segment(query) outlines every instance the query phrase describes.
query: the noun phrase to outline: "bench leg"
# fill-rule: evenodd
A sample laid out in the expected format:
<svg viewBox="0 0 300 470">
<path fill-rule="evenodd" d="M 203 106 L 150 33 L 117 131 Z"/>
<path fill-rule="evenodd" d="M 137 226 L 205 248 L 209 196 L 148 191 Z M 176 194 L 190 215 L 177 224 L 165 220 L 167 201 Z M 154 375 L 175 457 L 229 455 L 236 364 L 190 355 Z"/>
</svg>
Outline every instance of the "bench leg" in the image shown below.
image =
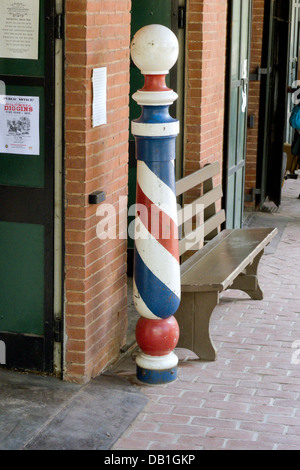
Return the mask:
<svg viewBox="0 0 300 470">
<path fill-rule="evenodd" d="M 219 300 L 219 292 L 199 292 L 195 293 L 183 292 L 180 306 L 175 316 L 179 324 L 180 330 L 180 339 L 177 347 L 188 349 L 192 351 L 198 356 L 200 360 L 207 361 L 215 361 L 217 357 L 216 351 L 210 337 L 209 327 L 211 315 Z"/>
<path fill-rule="evenodd" d="M 247 266 L 245 273 L 241 273 L 235 280 L 229 288 L 232 289 L 236 289 L 241 290 L 245 292 L 249 295 L 251 299 L 256 300 L 263 300 L 263 293 L 259 285 L 258 280 L 257 272 L 259 263 L 263 254 L 263 250 L 254 259 L 251 265 Z"/>
</svg>

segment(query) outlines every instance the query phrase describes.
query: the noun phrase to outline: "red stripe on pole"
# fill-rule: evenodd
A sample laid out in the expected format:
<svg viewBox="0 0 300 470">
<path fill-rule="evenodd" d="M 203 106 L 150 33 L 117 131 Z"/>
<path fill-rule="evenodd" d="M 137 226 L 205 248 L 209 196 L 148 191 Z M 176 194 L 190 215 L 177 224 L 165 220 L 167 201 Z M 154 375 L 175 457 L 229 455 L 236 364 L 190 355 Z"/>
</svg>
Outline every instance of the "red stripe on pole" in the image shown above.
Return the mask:
<svg viewBox="0 0 300 470">
<path fill-rule="evenodd" d="M 140 219 L 150 234 L 179 262 L 178 226 L 175 223 L 167 214 L 159 209 L 144 193 L 138 183 L 137 185 L 136 202 L 144 207 L 137 207 L 137 211 Z"/>
</svg>

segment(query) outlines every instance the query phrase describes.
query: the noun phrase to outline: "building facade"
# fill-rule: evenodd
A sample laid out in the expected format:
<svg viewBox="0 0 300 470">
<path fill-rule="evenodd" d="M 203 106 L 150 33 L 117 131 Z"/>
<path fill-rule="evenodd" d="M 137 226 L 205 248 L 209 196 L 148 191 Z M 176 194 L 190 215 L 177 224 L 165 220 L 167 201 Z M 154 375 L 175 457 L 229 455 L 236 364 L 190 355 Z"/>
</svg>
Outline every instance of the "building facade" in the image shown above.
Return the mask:
<svg viewBox="0 0 300 470">
<path fill-rule="evenodd" d="M 38 0 L 33 3 L 38 15 L 39 26 L 35 35 L 38 46 L 38 56 L 31 58 L 22 52 L 0 58 L 0 80 L 4 87 L 2 95 L 32 98 L 39 111 L 39 150 L 35 155 L 4 152 L 0 156 L 0 187 L 1 199 L 0 220 L 1 258 L 3 266 L 1 281 L 0 340 L 6 344 L 7 367 L 37 370 L 61 376 L 64 380 L 85 383 L 105 370 L 117 360 L 126 342 L 128 319 L 127 302 L 127 288 L 132 247 L 124 234 L 129 222 L 127 201 L 134 201 L 135 167 L 130 122 L 137 112 L 130 101 L 140 79 L 130 60 L 130 41 L 136 29 L 150 23 L 159 22 L 171 28 L 178 35 L 181 51 L 177 68 L 170 78 L 172 87 L 180 96 L 174 112 L 181 123 L 176 170 L 177 179 L 210 163 L 220 161 L 224 183 L 224 199 L 232 226 L 239 226 L 242 218 L 245 171 L 247 204 L 254 208 L 257 185 L 259 133 L 261 82 L 250 82 L 249 106 L 243 99 L 248 96 L 248 79 L 261 65 L 267 1 L 254 0 L 245 6 L 244 0 L 151 0 L 142 9 L 140 0 Z M 107 76 L 106 102 L 106 122 L 96 125 L 93 104 L 96 75 L 98 68 Z M 99 236 L 99 224 L 103 219 L 103 206 L 113 208 L 108 224 L 115 236 L 103 239 Z M 247 132 L 248 116 L 254 116 L 254 125 Z M 235 59 L 239 65 L 236 79 L 234 64 Z M 233 139 L 239 142 L 239 147 L 232 148 Z M 250 28 L 252 35 L 250 63 Z M 231 151 L 234 162 L 229 166 Z"/>
</svg>

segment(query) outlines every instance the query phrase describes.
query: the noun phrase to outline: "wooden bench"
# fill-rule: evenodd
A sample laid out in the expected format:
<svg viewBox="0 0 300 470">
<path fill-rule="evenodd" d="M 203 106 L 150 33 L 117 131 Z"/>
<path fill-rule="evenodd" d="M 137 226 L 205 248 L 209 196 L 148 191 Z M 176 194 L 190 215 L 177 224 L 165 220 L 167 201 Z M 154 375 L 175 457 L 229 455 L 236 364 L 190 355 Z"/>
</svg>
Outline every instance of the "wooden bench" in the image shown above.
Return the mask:
<svg viewBox="0 0 300 470">
<path fill-rule="evenodd" d="M 176 182 L 176 192 L 179 197 L 193 188 L 202 186 L 201 196 L 178 211 L 179 226 L 183 225 L 185 232 L 179 243 L 180 257 L 189 251 L 195 251 L 192 256 L 181 263 L 181 280 L 182 298 L 179 310 L 175 315 L 180 327 L 180 339 L 177 347 L 191 349 L 202 361 L 216 361 L 216 351 L 211 340 L 209 328 L 212 312 L 219 302 L 220 293 L 229 288 L 242 290 L 255 300 L 261 300 L 263 295 L 258 282 L 257 273 L 258 265 L 266 247 L 277 233 L 277 229 L 263 228 L 254 228 L 226 230 L 220 231 L 220 227 L 225 221 L 225 211 L 217 207 L 222 197 L 222 189 L 220 185 L 214 186 L 213 179 L 220 174 L 220 167 L 218 163 L 213 163 L 190 175 Z M 193 217 L 196 221 L 193 226 L 187 228 L 187 221 Z"/>
</svg>

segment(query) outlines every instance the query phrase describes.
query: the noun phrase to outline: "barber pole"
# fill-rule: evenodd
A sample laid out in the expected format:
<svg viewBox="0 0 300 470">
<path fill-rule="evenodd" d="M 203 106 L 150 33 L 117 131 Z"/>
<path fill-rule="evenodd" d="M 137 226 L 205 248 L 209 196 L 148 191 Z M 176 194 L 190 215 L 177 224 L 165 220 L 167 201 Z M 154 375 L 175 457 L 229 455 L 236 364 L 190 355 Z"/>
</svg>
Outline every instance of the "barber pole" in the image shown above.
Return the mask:
<svg viewBox="0 0 300 470">
<path fill-rule="evenodd" d="M 174 316 L 180 304 L 180 276 L 177 207 L 175 188 L 175 176 L 176 138 L 179 133 L 179 121 L 169 115 L 169 107 L 179 96 L 166 86 L 165 77 L 178 59 L 178 42 L 176 36 L 167 28 L 161 25 L 149 25 L 138 31 L 132 40 L 131 53 L 133 61 L 145 77 L 144 88 L 133 95 L 133 99 L 142 107 L 142 113 L 139 119 L 132 122 L 132 133 L 136 140 L 137 182 L 135 236 L 134 283 L 133 287 L 134 305 L 141 316 L 136 327 L 136 340 L 142 352 L 137 357 L 137 378 L 144 383 L 151 384 L 169 383 L 176 379 L 178 359 L 174 353 L 179 337 L 179 327 Z"/>
</svg>

